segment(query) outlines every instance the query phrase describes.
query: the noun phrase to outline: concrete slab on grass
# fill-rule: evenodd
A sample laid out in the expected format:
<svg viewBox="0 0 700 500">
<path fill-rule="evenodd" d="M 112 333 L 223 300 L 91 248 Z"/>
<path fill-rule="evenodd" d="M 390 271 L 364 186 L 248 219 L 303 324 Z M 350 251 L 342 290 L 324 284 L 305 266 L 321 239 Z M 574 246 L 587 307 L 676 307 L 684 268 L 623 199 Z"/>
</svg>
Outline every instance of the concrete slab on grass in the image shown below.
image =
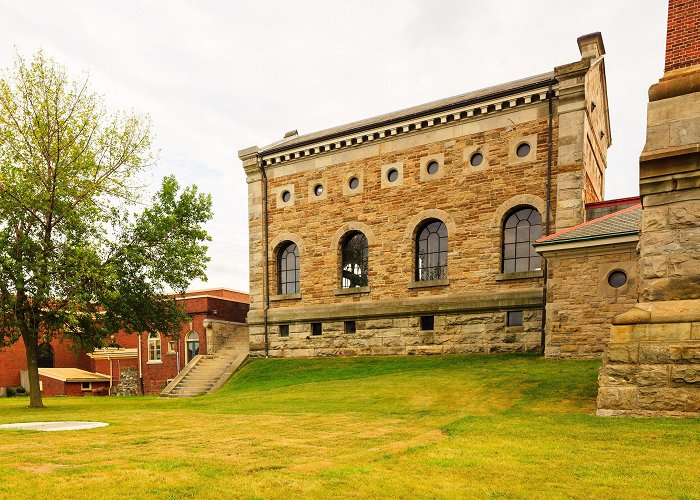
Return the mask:
<svg viewBox="0 0 700 500">
<path fill-rule="evenodd" d="M 73 421 L 68 421 L 62 422 L 30 422 L 6 424 L 0 425 L 0 430 L 6 429 L 9 430 L 28 430 L 52 432 L 59 431 L 81 430 L 90 429 L 108 426 L 109 424 L 101 422 Z"/>
</svg>

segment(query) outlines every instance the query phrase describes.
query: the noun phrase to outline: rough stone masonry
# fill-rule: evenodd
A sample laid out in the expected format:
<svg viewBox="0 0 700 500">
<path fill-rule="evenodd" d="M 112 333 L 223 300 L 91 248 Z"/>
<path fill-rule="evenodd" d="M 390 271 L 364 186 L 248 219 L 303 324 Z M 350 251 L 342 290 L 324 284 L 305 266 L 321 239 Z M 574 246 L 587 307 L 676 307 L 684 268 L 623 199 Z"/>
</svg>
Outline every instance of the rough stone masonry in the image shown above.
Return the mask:
<svg viewBox="0 0 700 500">
<path fill-rule="evenodd" d="M 646 144 L 640 158 L 640 192 L 643 204 L 643 217 L 640 241 L 640 279 L 639 304 L 615 318 L 599 378 L 598 415 L 663 416 L 700 416 L 700 36 L 700 0 L 670 0 L 669 8 L 665 73 L 658 83 L 650 87 Z"/>
</svg>

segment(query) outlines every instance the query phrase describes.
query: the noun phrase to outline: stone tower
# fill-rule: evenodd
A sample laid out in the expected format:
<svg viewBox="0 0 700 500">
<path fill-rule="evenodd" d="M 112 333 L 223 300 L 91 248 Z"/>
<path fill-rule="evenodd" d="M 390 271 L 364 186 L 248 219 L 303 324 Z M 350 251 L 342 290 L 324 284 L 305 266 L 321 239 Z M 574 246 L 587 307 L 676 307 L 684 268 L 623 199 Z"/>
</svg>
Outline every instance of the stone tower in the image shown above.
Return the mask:
<svg viewBox="0 0 700 500">
<path fill-rule="evenodd" d="M 643 206 L 643 217 L 640 241 L 640 278 L 639 303 L 632 309 L 615 318 L 599 379 L 598 415 L 665 416 L 700 416 L 700 0 L 669 0 L 665 74 L 649 91 L 646 144 L 640 158 L 640 190 Z"/>
</svg>

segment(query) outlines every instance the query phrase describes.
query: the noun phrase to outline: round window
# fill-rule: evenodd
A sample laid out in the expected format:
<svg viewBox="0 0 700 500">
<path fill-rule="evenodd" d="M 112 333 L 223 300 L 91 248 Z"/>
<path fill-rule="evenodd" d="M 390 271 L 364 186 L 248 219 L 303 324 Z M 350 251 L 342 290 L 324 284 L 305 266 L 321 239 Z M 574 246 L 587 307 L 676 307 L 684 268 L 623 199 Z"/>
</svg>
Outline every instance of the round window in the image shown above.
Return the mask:
<svg viewBox="0 0 700 500">
<path fill-rule="evenodd" d="M 291 195 L 290 191 L 286 190 L 282 193 L 281 197 L 283 202 L 287 203 L 288 202 L 291 200 Z"/>
<path fill-rule="evenodd" d="M 475 153 L 470 157 L 470 165 L 476 167 L 482 164 L 483 160 L 483 155 L 480 153 Z"/>
<path fill-rule="evenodd" d="M 357 177 L 353 177 L 349 180 L 348 184 L 351 190 L 352 188 L 353 190 L 358 188 L 360 183 L 358 178 Z"/>
<path fill-rule="evenodd" d="M 529 144 L 527 143 L 521 143 L 516 149 L 516 155 L 521 158 L 523 158 L 527 156 L 530 152 L 531 148 Z"/>
<path fill-rule="evenodd" d="M 615 288 L 619 288 L 626 284 L 627 280 L 627 276 L 626 273 L 620 270 L 616 270 L 611 273 L 608 277 L 608 282 L 611 287 Z"/>
<path fill-rule="evenodd" d="M 324 189 L 323 185 L 319 184 L 317 184 L 314 188 L 314 194 L 317 196 L 321 196 L 323 193 Z"/>
<path fill-rule="evenodd" d="M 436 174 L 439 168 L 439 165 L 437 161 L 430 161 L 427 165 L 427 172 L 430 174 Z"/>
<path fill-rule="evenodd" d="M 389 182 L 394 182 L 398 179 L 399 175 L 399 173 L 397 169 L 390 169 L 387 173 L 387 178 Z"/>
</svg>

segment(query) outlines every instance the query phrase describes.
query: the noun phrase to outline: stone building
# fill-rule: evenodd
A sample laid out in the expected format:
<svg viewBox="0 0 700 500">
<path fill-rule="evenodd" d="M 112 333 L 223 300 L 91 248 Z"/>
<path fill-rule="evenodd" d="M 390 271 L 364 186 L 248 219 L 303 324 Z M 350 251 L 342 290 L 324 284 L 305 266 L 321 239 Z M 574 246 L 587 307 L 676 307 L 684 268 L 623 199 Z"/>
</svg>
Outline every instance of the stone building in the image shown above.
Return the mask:
<svg viewBox="0 0 700 500">
<path fill-rule="evenodd" d="M 700 0 L 670 0 L 664 74 L 649 90 L 646 143 L 640 157 L 640 191 L 643 207 L 640 239 L 639 298 L 635 306 L 614 318 L 599 378 L 598 415 L 661 416 L 700 416 L 700 17 Z"/>
<path fill-rule="evenodd" d="M 540 350 L 543 346 L 544 288 L 547 280 L 546 263 L 532 247 L 536 239 L 586 222 L 586 204 L 603 201 L 607 150 L 611 143 L 602 37 L 597 33 L 578 38 L 581 59 L 543 74 L 305 135 L 289 132 L 281 140 L 264 147 L 252 147 L 239 151 L 249 186 L 250 275 L 251 307 L 248 317 L 251 355 L 300 356 L 449 353 Z"/>
</svg>

